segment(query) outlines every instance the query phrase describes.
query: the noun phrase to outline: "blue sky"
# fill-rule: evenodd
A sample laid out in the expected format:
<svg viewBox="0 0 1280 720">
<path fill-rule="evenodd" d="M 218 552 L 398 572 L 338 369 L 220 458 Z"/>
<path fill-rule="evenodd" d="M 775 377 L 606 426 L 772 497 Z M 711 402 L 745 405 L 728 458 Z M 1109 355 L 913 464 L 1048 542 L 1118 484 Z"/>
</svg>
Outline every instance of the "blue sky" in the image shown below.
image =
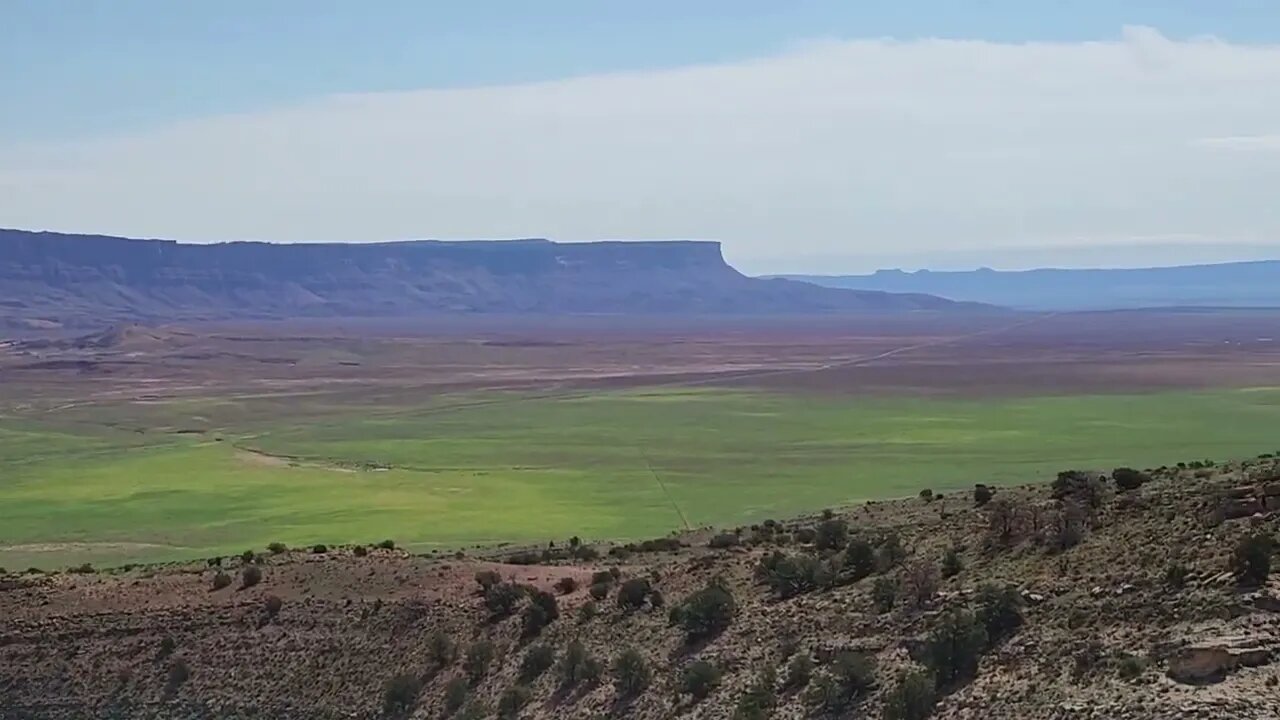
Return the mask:
<svg viewBox="0 0 1280 720">
<path fill-rule="evenodd" d="M 1234 41 L 1268 42 L 1280 39 L 1280 2 L 1269 0 L 809 0 L 649 0 L 640 3 L 603 0 L 479 0 L 472 2 L 417 0 L 219 0 L 215 2 L 176 2 L 172 0 L 0 0 L 0 91 L 8 106 L 21 111 L 0 113 L 0 139 L 9 141 L 125 130 L 203 114 L 247 111 L 327 94 L 514 83 L 620 70 L 645 70 L 753 58 L 813 38 L 892 37 L 902 39 L 936 37 L 1006 41 L 1116 38 L 1124 25 L 1149 25 L 1174 38 L 1209 34 Z"/>
<path fill-rule="evenodd" d="M 1280 246 L 1280 38 L 1280 3 L 1273 0 L 901 0 L 897 2 L 722 0 L 451 2 L 299 0 L 0 0 L 0 226 L 209 241 L 235 239 L 357 241 L 414 238 L 705 238 L 723 240 L 728 258 L 750 272 L 860 271 L 883 266 L 930 267 L 1125 264 L 1276 256 Z"/>
</svg>

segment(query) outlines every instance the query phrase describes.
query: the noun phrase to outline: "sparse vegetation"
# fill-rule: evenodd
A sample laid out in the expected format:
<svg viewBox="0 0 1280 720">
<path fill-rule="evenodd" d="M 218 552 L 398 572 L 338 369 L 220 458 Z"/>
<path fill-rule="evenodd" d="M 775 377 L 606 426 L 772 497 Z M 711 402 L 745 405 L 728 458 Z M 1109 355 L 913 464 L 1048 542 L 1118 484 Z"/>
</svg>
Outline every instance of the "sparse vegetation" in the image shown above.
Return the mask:
<svg viewBox="0 0 1280 720">
<path fill-rule="evenodd" d="M 729 627 L 736 611 L 736 603 L 731 592 L 721 582 L 713 581 L 707 587 L 695 592 L 673 610 L 672 618 L 683 628 L 689 641 L 694 642 L 714 637 Z"/>
<path fill-rule="evenodd" d="M 802 652 L 793 656 L 787 666 L 786 674 L 783 681 L 785 689 L 796 690 L 806 687 L 811 680 L 815 666 L 814 662 L 808 653 Z"/>
<path fill-rule="evenodd" d="M 390 714 L 406 713 L 416 706 L 422 687 L 422 683 L 418 677 L 410 673 L 399 673 L 387 680 L 384 686 L 383 697 L 383 709 L 385 713 Z"/>
<path fill-rule="evenodd" d="M 952 546 L 945 551 L 942 558 L 941 567 L 941 573 L 943 577 L 949 579 L 958 575 L 963 569 L 963 563 L 956 547 Z"/>
<path fill-rule="evenodd" d="M 777 682 L 776 675 L 773 666 L 769 665 L 762 669 L 739 697 L 735 705 L 731 720 L 766 720 L 777 703 L 777 697 L 774 689 Z"/>
<path fill-rule="evenodd" d="M 469 695 L 469 686 L 466 680 L 460 677 L 450 679 L 445 685 L 444 692 L 443 705 L 447 714 L 451 715 L 455 713 L 465 705 Z"/>
<path fill-rule="evenodd" d="M 513 582 L 500 582 L 489 587 L 484 593 L 484 604 L 494 618 L 504 618 L 513 614 L 519 601 L 524 597 L 526 593 L 523 587 Z"/>
<path fill-rule="evenodd" d="M 876 571 L 876 562 L 875 551 L 871 544 L 861 537 L 854 537 L 849 542 L 845 550 L 844 563 L 845 568 L 850 574 L 850 579 L 855 582 L 869 576 Z"/>
<path fill-rule="evenodd" d="M 872 587 L 871 597 L 874 609 L 879 613 L 886 613 L 892 610 L 897 601 L 898 593 L 898 583 L 896 579 L 886 576 L 877 578 Z"/>
<path fill-rule="evenodd" d="M 1258 586 L 1266 582 L 1271 573 L 1272 557 L 1275 551 L 1275 541 L 1271 536 L 1261 533 L 1253 533 L 1241 538 L 1237 543 L 1232 553 L 1230 570 L 1241 585 Z"/>
<path fill-rule="evenodd" d="M 532 690 L 524 685 L 516 685 L 505 690 L 499 698 L 498 707 L 498 717 L 504 720 L 514 720 L 518 717 L 521 710 L 528 704 L 532 697 Z"/>
<path fill-rule="evenodd" d="M 847 651 L 838 654 L 832 663 L 829 671 L 816 677 L 810 682 L 806 695 L 807 703 L 826 712 L 833 713 L 845 710 L 864 698 L 875 685 L 875 660 L 869 656 L 861 653 Z"/>
<path fill-rule="evenodd" d="M 952 609 L 940 616 L 926 639 L 925 651 L 927 664 L 940 686 L 949 687 L 973 677 L 976 672 L 980 655 L 988 641 L 984 628 L 971 612 L 961 609 Z"/>
<path fill-rule="evenodd" d="M 936 692 L 934 676 L 927 669 L 913 668 L 902 673 L 893 687 L 889 689 L 885 697 L 883 714 L 884 720 L 924 720 L 932 714 L 936 703 Z"/>
<path fill-rule="evenodd" d="M 614 687 L 619 697 L 627 700 L 636 698 L 647 689 L 651 681 L 651 671 L 646 660 L 639 652 L 632 648 L 627 648 L 620 652 L 614 662 L 611 670 L 614 681 Z"/>
<path fill-rule="evenodd" d="M 576 591 L 578 587 L 578 582 L 574 577 L 566 576 L 559 579 L 555 584 L 555 589 L 563 595 L 567 595 Z"/>
<path fill-rule="evenodd" d="M 584 644 L 579 640 L 575 639 L 569 644 L 559 662 L 558 667 L 558 674 L 562 685 L 571 688 L 582 684 L 592 685 L 598 682 L 603 671 L 603 665 L 589 654 Z"/>
<path fill-rule="evenodd" d="M 457 658 L 458 649 L 456 644 L 447 633 L 437 630 L 430 635 L 427 642 L 427 650 L 428 656 L 436 669 L 443 669 L 453 664 Z"/>
<path fill-rule="evenodd" d="M 215 591 L 229 587 L 232 583 L 232 579 L 230 575 L 223 571 L 218 571 L 214 576 L 212 580 L 212 589 Z"/>
<path fill-rule="evenodd" d="M 529 602 L 525 607 L 522 613 L 523 633 L 526 638 L 537 636 L 548 625 L 559 618 L 559 610 L 557 600 L 553 595 L 544 591 L 533 591 L 529 597 Z"/>
<path fill-rule="evenodd" d="M 814 545 L 819 550 L 834 550 L 842 547 L 848 542 L 848 523 L 842 519 L 826 519 L 817 526 L 814 538 Z"/>
<path fill-rule="evenodd" d="M 241 573 L 241 588 L 250 588 L 259 584 L 263 577 L 261 569 L 253 564 L 244 568 Z"/>
<path fill-rule="evenodd" d="M 531 683 L 552 667 L 556 662 L 554 646 L 544 643 L 540 643 L 532 646 L 527 650 L 521 662 L 519 673 L 520 680 L 525 683 Z"/>
<path fill-rule="evenodd" d="M 705 698 L 720 685 L 723 673 L 719 667 L 712 663 L 705 660 L 696 660 L 690 664 L 682 671 L 680 679 L 680 692 L 691 696 L 695 700 L 701 700 Z"/>
<path fill-rule="evenodd" d="M 1022 598 L 1016 587 L 1009 585 L 986 584 L 979 589 L 976 600 L 978 606 L 977 617 L 982 625 L 988 642 L 993 645 L 1014 634 L 1021 628 L 1023 622 L 1022 607 L 1023 603 Z"/>
<path fill-rule="evenodd" d="M 486 640 L 477 640 L 468 647 L 464 658 L 463 669 L 472 685 L 481 681 L 486 674 L 494 658 L 496 650 L 493 644 Z"/>
</svg>

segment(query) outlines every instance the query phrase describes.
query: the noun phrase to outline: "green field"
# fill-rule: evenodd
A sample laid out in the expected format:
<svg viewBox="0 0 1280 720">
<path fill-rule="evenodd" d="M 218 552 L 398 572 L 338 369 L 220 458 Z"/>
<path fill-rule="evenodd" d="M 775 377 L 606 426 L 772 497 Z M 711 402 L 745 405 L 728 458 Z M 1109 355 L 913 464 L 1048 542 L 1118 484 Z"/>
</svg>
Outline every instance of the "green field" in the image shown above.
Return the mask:
<svg viewBox="0 0 1280 720">
<path fill-rule="evenodd" d="M 867 499 L 970 487 L 974 484 L 1040 481 L 1067 467 L 1151 466 L 1199 458 L 1248 457 L 1280 448 L 1280 388 L 1200 392 L 969 400 L 900 398 L 817 397 L 742 391 L 632 391 L 556 400 L 537 399 L 454 409 L 387 407 L 261 419 L 242 433 L 177 434 L 23 418 L 0 419 L 0 566 L 19 567 L 180 559 L 237 551 L 279 540 L 290 544 L 368 542 L 389 538 L 416 549 L 568 537 L 634 538 L 658 536 L 683 525 L 735 524 Z M 245 449 L 292 458 L 292 462 L 252 456 Z M 161 408 L 177 417 L 200 404 Z M 132 419 L 137 407 L 118 410 Z"/>
</svg>

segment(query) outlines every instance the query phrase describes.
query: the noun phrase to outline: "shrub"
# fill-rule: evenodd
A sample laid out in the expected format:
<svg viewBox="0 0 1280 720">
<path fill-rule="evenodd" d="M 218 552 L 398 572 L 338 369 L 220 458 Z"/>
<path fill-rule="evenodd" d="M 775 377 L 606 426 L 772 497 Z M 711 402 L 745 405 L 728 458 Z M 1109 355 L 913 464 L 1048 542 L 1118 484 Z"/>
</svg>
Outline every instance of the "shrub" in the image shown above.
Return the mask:
<svg viewBox="0 0 1280 720">
<path fill-rule="evenodd" d="M 480 590 L 482 594 L 486 592 L 491 588 L 501 582 L 501 577 L 496 571 L 492 570 L 477 571 L 474 577 L 476 582 L 480 586 Z"/>
<path fill-rule="evenodd" d="M 885 613 L 890 611 L 897 602 L 898 584 L 896 580 L 890 577 L 879 577 L 872 586 L 871 597 L 873 605 L 877 613 Z"/>
<path fill-rule="evenodd" d="M 357 545 L 352 548 L 352 552 L 355 557 L 366 557 L 368 554 L 368 549 L 363 545 Z"/>
<path fill-rule="evenodd" d="M 457 646 L 450 636 L 442 631 L 435 631 L 427 640 L 427 652 L 428 656 L 437 668 L 441 669 L 449 666 L 456 660 L 458 651 Z"/>
<path fill-rule="evenodd" d="M 553 595 L 544 591 L 534 591 L 530 598 L 530 602 L 524 609 L 522 616 L 524 638 L 533 637 L 538 635 L 544 627 L 558 619 L 559 615 L 558 603 Z"/>
<path fill-rule="evenodd" d="M 1274 541 L 1270 536 L 1259 533 L 1240 538 L 1233 551 L 1230 569 L 1240 584 L 1254 586 L 1265 583 L 1271 572 L 1272 555 L 1274 551 Z"/>
<path fill-rule="evenodd" d="M 591 600 L 583 604 L 580 608 L 578 614 L 578 621 L 584 623 L 589 622 L 597 616 L 599 611 L 595 601 Z"/>
<path fill-rule="evenodd" d="M 932 599 L 938 590 L 939 582 L 939 572 L 937 568 L 932 562 L 925 560 L 919 560 L 912 563 L 904 570 L 901 585 L 908 603 L 915 608 L 923 607 Z"/>
<path fill-rule="evenodd" d="M 933 675 L 925 669 L 909 669 L 900 675 L 895 686 L 885 694 L 883 715 L 886 720 L 924 720 L 932 714 L 936 701 L 935 681 Z"/>
<path fill-rule="evenodd" d="M 603 670 L 601 663 L 590 656 L 582 642 L 575 639 L 569 644 L 559 662 L 558 667 L 558 674 L 562 684 L 566 687 L 572 687 L 581 684 L 589 685 L 598 682 Z"/>
<path fill-rule="evenodd" d="M 919 498 L 925 502 L 928 503 L 932 502 L 934 498 L 934 494 L 932 490 L 928 488 L 922 489 L 919 493 Z"/>
<path fill-rule="evenodd" d="M 250 565 L 243 569 L 241 575 L 241 584 L 242 588 L 250 588 L 260 583 L 262 579 L 262 570 L 256 566 Z"/>
<path fill-rule="evenodd" d="M 450 680 L 444 687 L 444 707 L 447 713 L 451 715 L 459 710 L 465 704 L 468 697 L 469 687 L 467 682 L 464 678 L 458 677 Z"/>
<path fill-rule="evenodd" d="M 593 599 L 597 601 L 602 601 L 608 597 L 610 588 L 610 584 L 598 582 L 591 585 L 588 592 Z"/>
<path fill-rule="evenodd" d="M 619 589 L 617 600 L 617 604 L 625 610 L 636 610 L 643 606 L 651 591 L 651 585 L 648 580 L 640 578 L 632 578 L 622 583 Z"/>
<path fill-rule="evenodd" d="M 223 589 L 230 586 L 232 583 L 232 579 L 230 575 L 223 571 L 219 571 L 214 576 L 212 582 L 212 589 L 215 591 Z"/>
<path fill-rule="evenodd" d="M 1070 499 L 1087 507 L 1093 509 L 1099 508 L 1104 498 L 1105 488 L 1097 474 L 1093 473 L 1071 470 L 1059 472 L 1051 485 L 1051 494 L 1053 498 L 1061 500 Z"/>
<path fill-rule="evenodd" d="M 328 552 L 328 547 L 323 544 L 317 544 L 312 547 L 311 552 L 314 554 L 324 554 Z"/>
<path fill-rule="evenodd" d="M 984 484 L 976 484 L 974 488 L 973 495 L 975 506 L 981 507 L 987 504 L 994 496 L 994 492 L 991 488 Z"/>
<path fill-rule="evenodd" d="M 607 570 L 601 570 L 593 572 L 591 579 L 591 584 L 602 584 L 609 586 L 616 582 L 620 576 L 620 571 L 616 568 L 612 568 Z"/>
<path fill-rule="evenodd" d="M 834 511 L 829 508 L 824 508 L 821 512 L 821 516 L 823 520 L 831 520 L 834 516 Z"/>
<path fill-rule="evenodd" d="M 755 571 L 778 597 L 785 599 L 822 588 L 831 587 L 835 579 L 832 570 L 818 558 L 808 555 L 791 556 L 775 551 L 774 553 L 761 559 Z"/>
<path fill-rule="evenodd" d="M 1179 589 L 1183 587 L 1189 574 L 1189 570 L 1186 566 L 1179 563 L 1170 563 L 1166 568 L 1164 576 L 1164 581 L 1166 586 L 1172 589 Z"/>
<path fill-rule="evenodd" d="M 599 552 L 593 547 L 583 545 L 585 546 L 579 546 L 573 549 L 573 553 L 574 557 L 580 560 L 588 562 L 598 560 L 600 556 Z"/>
<path fill-rule="evenodd" d="M 567 595 L 575 592 L 578 587 L 578 583 L 576 579 L 572 577 L 567 576 L 559 579 L 555 584 L 555 589 L 562 594 Z"/>
<path fill-rule="evenodd" d="M 692 642 L 715 637 L 729 627 L 736 611 L 736 602 L 730 591 L 714 580 L 706 587 L 692 594 L 680 605 L 673 609 L 673 617 L 685 632 L 688 640 Z"/>
<path fill-rule="evenodd" d="M 640 653 L 633 649 L 629 648 L 622 651 L 615 660 L 612 669 L 615 689 L 620 698 L 627 699 L 632 699 L 642 694 L 651 682 L 651 672 L 646 661 Z"/>
<path fill-rule="evenodd" d="M 415 706 L 422 687 L 419 678 L 411 674 L 405 673 L 400 673 L 389 679 L 384 685 L 383 700 L 383 709 L 387 714 L 407 712 Z"/>
<path fill-rule="evenodd" d="M 1151 481 L 1151 477 L 1146 473 L 1127 467 L 1113 469 L 1112 478 L 1118 489 L 1125 491 L 1130 491 L 1138 488 L 1142 485 Z"/>
<path fill-rule="evenodd" d="M 499 699 L 498 708 L 498 717 L 507 720 L 513 720 L 519 716 L 519 712 L 528 704 L 532 697 L 532 691 L 525 685 L 515 685 L 503 692 Z"/>
<path fill-rule="evenodd" d="M 878 550 L 877 559 L 878 568 L 883 572 L 899 565 L 907 556 L 906 550 L 902 546 L 900 538 L 895 532 L 889 532 L 882 539 Z"/>
<path fill-rule="evenodd" d="M 283 605 L 283 601 L 278 595 L 268 595 L 264 601 L 264 609 L 268 617 L 274 618 L 281 610 Z"/>
<path fill-rule="evenodd" d="M 972 677 L 976 673 L 979 655 L 987 642 L 986 631 L 971 612 L 957 609 L 943 614 L 926 639 L 925 648 L 926 664 L 933 673 L 939 684 L 944 687 Z"/>
<path fill-rule="evenodd" d="M 555 650 L 550 644 L 540 643 L 529 648 L 522 660 L 519 671 L 520 681 L 527 683 L 534 681 L 555 664 Z"/>
<path fill-rule="evenodd" d="M 733 712 L 732 720 L 767 720 L 769 712 L 776 704 L 777 700 L 774 688 L 776 684 L 776 673 L 772 666 L 765 666 L 746 689 L 739 697 Z"/>
<path fill-rule="evenodd" d="M 816 538 L 816 531 L 812 528 L 806 527 L 796 529 L 793 534 L 794 541 L 798 544 L 810 544 L 814 542 Z"/>
<path fill-rule="evenodd" d="M 157 660 L 163 660 L 170 656 L 176 649 L 176 641 L 170 636 L 166 636 L 161 639 L 156 657 Z"/>
<path fill-rule="evenodd" d="M 253 550 L 247 550 L 242 553 L 240 557 L 242 564 L 248 565 L 254 563 L 256 559 L 256 555 Z"/>
<path fill-rule="evenodd" d="M 807 653 L 800 653 L 792 657 L 788 664 L 783 682 L 784 688 L 790 690 L 795 690 L 806 687 L 811 680 L 815 664 Z"/>
<path fill-rule="evenodd" d="M 1118 662 L 1117 671 L 1121 679 L 1128 680 L 1132 680 L 1140 676 L 1146 670 L 1146 662 L 1141 658 L 1131 655 L 1127 655 Z"/>
<path fill-rule="evenodd" d="M 1073 501 L 1067 501 L 1059 512 L 1051 519 L 1052 533 L 1050 540 L 1050 549 L 1060 552 L 1065 551 L 1077 545 L 1083 540 L 1088 524 L 1088 515 L 1084 508 L 1078 503 Z"/>
<path fill-rule="evenodd" d="M 733 533 L 722 533 L 714 536 L 708 541 L 708 547 L 715 549 L 725 549 L 737 546 L 741 543 L 740 535 Z"/>
<path fill-rule="evenodd" d="M 982 625 L 989 643 L 994 646 L 1001 640 L 1016 633 L 1024 622 L 1021 610 L 1023 603 L 1021 595 L 1013 585 L 985 584 L 979 590 L 977 596 L 977 618 Z"/>
<path fill-rule="evenodd" d="M 501 582 L 489 587 L 484 594 L 484 602 L 485 606 L 495 618 L 504 618 L 510 616 L 514 611 L 519 601 L 525 593 L 521 586 L 512 582 Z"/>
<path fill-rule="evenodd" d="M 396 546 L 393 540 L 389 539 L 385 539 L 376 544 L 379 549 L 394 550 Z"/>
<path fill-rule="evenodd" d="M 835 712 L 845 709 L 866 696 L 875 685 L 875 662 L 871 656 L 856 652 L 846 651 L 837 655 L 829 672 L 811 683 L 807 697 L 809 704 L 814 705 L 828 712 Z"/>
<path fill-rule="evenodd" d="M 495 649 L 492 643 L 486 640 L 479 640 L 474 642 L 468 647 L 464 661 L 463 669 L 472 684 L 478 683 L 486 674 L 495 654 Z"/>
<path fill-rule="evenodd" d="M 680 692 L 690 695 L 696 700 L 702 700 L 720 685 L 723 674 L 719 667 L 705 660 L 697 660 L 689 665 L 682 671 L 680 681 Z"/>
<path fill-rule="evenodd" d="M 944 578 L 952 578 L 959 574 L 963 569 L 963 564 L 957 549 L 954 546 L 946 550 L 943 555 L 941 565 L 941 573 Z"/>
<path fill-rule="evenodd" d="M 875 550 L 865 539 L 852 538 L 845 551 L 844 562 L 845 568 L 851 572 L 851 579 L 857 581 L 869 576 L 875 571 L 876 565 Z"/>
<path fill-rule="evenodd" d="M 167 673 L 165 690 L 166 694 L 172 695 L 180 687 L 188 681 L 192 673 L 189 665 L 184 659 L 178 658 L 171 664 Z"/>
<path fill-rule="evenodd" d="M 820 550 L 833 550 L 844 546 L 848 539 L 848 526 L 846 521 L 842 519 L 826 519 L 818 525 L 815 532 L 814 543 L 815 547 Z"/>
<path fill-rule="evenodd" d="M 267 547 L 269 552 L 274 555 L 278 555 L 287 551 L 288 549 L 286 544 L 279 542 L 272 542 Z"/>
</svg>

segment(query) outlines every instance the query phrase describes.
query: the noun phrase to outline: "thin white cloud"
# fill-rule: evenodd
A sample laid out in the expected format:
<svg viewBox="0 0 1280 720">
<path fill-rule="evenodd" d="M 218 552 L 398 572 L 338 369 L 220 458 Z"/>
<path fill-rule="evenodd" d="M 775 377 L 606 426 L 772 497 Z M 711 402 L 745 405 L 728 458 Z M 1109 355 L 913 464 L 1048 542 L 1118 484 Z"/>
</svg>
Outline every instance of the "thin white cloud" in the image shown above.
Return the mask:
<svg viewBox="0 0 1280 720">
<path fill-rule="evenodd" d="M 1196 139 L 1195 144 L 1205 147 L 1227 150 L 1242 151 L 1280 151 L 1280 134 L 1274 135 L 1234 136 L 1204 138 Z"/>
<path fill-rule="evenodd" d="M 135 135 L 37 147 L 0 146 L 0 225 L 188 239 L 365 240 L 418 237 L 723 238 L 728 256 L 750 270 L 840 269 L 806 266 L 803 258 L 1046 247 L 1063 238 L 1203 237 L 1224 243 L 1280 242 L 1280 166 L 1273 152 L 1205 152 L 1206 147 L 1267 150 L 1280 130 L 1280 46 L 1236 45 L 1212 39 L 1170 40 L 1151 28 L 1127 28 L 1118 40 L 1080 43 L 1004 43 L 944 40 L 865 40 L 808 42 L 780 55 L 741 63 L 587 77 L 517 86 L 337 96 L 283 109 L 202 119 Z M 762 261 L 781 256 L 791 261 L 784 267 Z"/>
</svg>

